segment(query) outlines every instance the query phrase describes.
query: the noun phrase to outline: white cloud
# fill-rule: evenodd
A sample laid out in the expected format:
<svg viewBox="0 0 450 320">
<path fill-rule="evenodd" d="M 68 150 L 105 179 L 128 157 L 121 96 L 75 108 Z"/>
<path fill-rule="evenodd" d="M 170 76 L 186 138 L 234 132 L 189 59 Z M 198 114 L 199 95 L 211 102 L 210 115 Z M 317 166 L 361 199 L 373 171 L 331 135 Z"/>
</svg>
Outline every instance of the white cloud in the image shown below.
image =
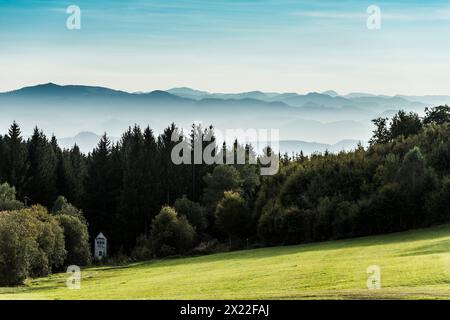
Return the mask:
<svg viewBox="0 0 450 320">
<path fill-rule="evenodd" d="M 382 6 L 381 7 L 382 20 L 411 21 L 427 21 L 450 20 L 450 8 L 431 8 L 431 7 L 416 9 L 418 8 L 402 10 L 389 10 Z M 368 15 L 365 11 L 360 12 L 350 11 L 347 12 L 343 11 L 332 11 L 318 10 L 316 11 L 296 11 L 291 13 L 291 15 L 313 18 L 324 19 L 354 20 L 366 19 Z"/>
</svg>

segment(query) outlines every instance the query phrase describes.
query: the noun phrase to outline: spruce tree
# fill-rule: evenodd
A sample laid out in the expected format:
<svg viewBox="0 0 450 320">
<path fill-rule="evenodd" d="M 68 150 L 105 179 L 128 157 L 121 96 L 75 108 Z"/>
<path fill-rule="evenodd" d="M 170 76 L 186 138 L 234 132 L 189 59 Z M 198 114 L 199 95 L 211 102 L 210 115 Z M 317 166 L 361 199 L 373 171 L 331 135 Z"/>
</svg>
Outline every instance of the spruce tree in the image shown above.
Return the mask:
<svg viewBox="0 0 450 320">
<path fill-rule="evenodd" d="M 132 129 L 131 126 L 123 136 L 121 142 L 121 151 L 123 171 L 123 185 L 120 197 L 119 220 L 127 224 L 127 229 L 123 231 L 122 235 L 127 246 L 128 247 L 132 246 L 137 236 L 145 232 L 145 227 L 147 212 L 146 200 L 144 192 L 145 186 L 144 163 L 144 138 L 141 130 L 139 126 L 135 125 Z"/>
<path fill-rule="evenodd" d="M 16 188 L 18 198 L 21 199 L 23 196 L 23 187 L 25 180 L 28 166 L 27 159 L 27 153 L 26 146 L 21 136 L 21 131 L 19 125 L 14 121 L 4 139 L 4 151 L 5 159 L 3 169 L 4 180 Z"/>
<path fill-rule="evenodd" d="M 27 144 L 28 150 L 29 166 L 27 174 L 27 181 L 25 188 L 28 195 L 31 199 L 32 203 L 38 203 L 49 207 L 55 200 L 57 196 L 56 182 L 57 178 L 57 155 L 56 155 L 52 145 L 41 130 L 36 127 L 31 138 L 29 140 Z"/>
</svg>

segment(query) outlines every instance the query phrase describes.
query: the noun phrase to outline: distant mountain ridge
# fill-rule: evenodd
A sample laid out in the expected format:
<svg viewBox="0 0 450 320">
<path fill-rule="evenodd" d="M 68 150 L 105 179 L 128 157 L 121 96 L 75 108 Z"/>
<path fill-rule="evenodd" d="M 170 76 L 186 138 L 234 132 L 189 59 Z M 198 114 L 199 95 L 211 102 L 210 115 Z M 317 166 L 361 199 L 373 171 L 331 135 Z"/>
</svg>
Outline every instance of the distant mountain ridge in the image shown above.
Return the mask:
<svg viewBox="0 0 450 320">
<path fill-rule="evenodd" d="M 89 97 L 94 98 L 99 97 L 108 98 L 112 97 L 134 99 L 137 101 L 144 101 L 147 99 L 163 99 L 187 102 L 194 104 L 198 101 L 206 99 L 235 100 L 243 100 L 248 99 L 257 100 L 263 102 L 278 102 L 295 107 L 300 107 L 313 105 L 340 108 L 353 106 L 362 108 L 379 107 L 389 104 L 390 108 L 395 106 L 402 107 L 422 107 L 427 104 L 434 103 L 450 103 L 450 96 L 441 95 L 417 96 L 395 95 L 397 96 L 377 95 L 362 93 L 352 93 L 345 95 L 340 95 L 333 90 L 329 90 L 322 93 L 312 92 L 304 94 L 292 93 L 279 93 L 256 91 L 237 93 L 210 93 L 206 91 L 197 90 L 186 87 L 174 88 L 166 90 L 156 90 L 147 92 L 131 93 L 124 91 L 97 86 L 73 85 L 59 85 L 52 83 L 48 83 L 23 88 L 11 91 L 0 93 L 0 97 L 44 97 L 48 96 L 55 97 Z"/>
<path fill-rule="evenodd" d="M 187 87 L 175 88 L 166 90 L 167 92 L 187 98 L 197 99 L 212 98 L 218 98 L 222 99 L 231 98 L 250 98 L 268 101 L 277 101 L 284 102 L 293 106 L 302 106 L 306 103 L 314 103 L 318 105 L 324 105 L 337 107 L 352 106 L 358 104 L 362 104 L 369 107 L 374 105 L 377 101 L 379 104 L 394 103 L 401 106 L 409 106 L 418 107 L 430 103 L 431 99 L 435 103 L 446 103 L 450 102 L 450 96 L 441 95 L 439 96 L 415 96 L 397 95 L 393 96 L 383 95 L 378 95 L 367 93 L 352 93 L 344 95 L 339 95 L 335 90 L 328 90 L 321 93 L 313 92 L 304 94 L 292 93 L 280 93 L 256 91 L 237 93 L 210 93 L 206 91 L 195 90 Z"/>
<path fill-rule="evenodd" d="M 295 140 L 280 140 L 278 146 L 278 151 L 282 154 L 292 155 L 292 153 L 299 153 L 302 151 L 306 156 L 317 152 L 322 153 L 326 151 L 332 152 L 349 151 L 355 149 L 359 143 L 365 144 L 367 143 L 354 140 L 343 140 L 333 144 L 328 144 Z M 97 145 L 101 138 L 101 136 L 92 132 L 81 132 L 72 137 L 59 138 L 58 141 L 59 146 L 64 149 L 69 149 L 76 145 L 80 148 L 81 151 L 87 154 L 93 150 Z M 119 140 L 117 137 L 109 137 L 113 142 Z M 265 142 L 261 142 L 260 145 L 263 146 Z M 262 152 L 263 149 L 255 151 Z"/>
<path fill-rule="evenodd" d="M 164 99 L 180 101 L 188 101 L 188 99 L 183 98 L 162 90 L 156 90 L 146 93 L 137 94 L 98 86 L 72 85 L 59 85 L 52 83 L 48 83 L 29 87 L 25 87 L 20 89 L 2 93 L 0 93 L 0 97 L 17 97 L 21 98 L 36 97 L 44 98 L 49 97 L 54 98 L 58 97 L 69 98 L 105 98 L 103 99 L 112 98 L 125 98 L 138 100 L 151 99 Z"/>
<path fill-rule="evenodd" d="M 71 149 L 75 144 L 79 147 L 81 151 L 87 154 L 93 150 L 97 145 L 101 138 L 101 135 L 98 135 L 92 132 L 85 131 L 79 133 L 72 137 L 58 138 L 58 143 L 61 148 L 66 149 Z M 109 137 L 112 141 L 116 141 L 118 139 Z"/>
<path fill-rule="evenodd" d="M 70 137 L 84 131 L 108 132 L 111 136 L 120 136 L 127 127 L 136 123 L 145 126 L 149 125 L 156 132 L 160 132 L 172 122 L 183 128 L 188 128 L 195 122 L 222 130 L 237 128 L 244 129 L 275 128 L 280 129 L 280 140 L 313 141 L 331 145 L 339 141 L 348 139 L 366 141 L 370 138 L 372 127 L 371 120 L 380 116 L 393 115 L 398 109 L 420 112 L 427 106 L 450 103 L 450 96 L 390 96 L 359 93 L 340 95 L 332 89 L 321 93 L 313 92 L 304 94 L 255 91 L 236 93 L 212 93 L 185 87 L 134 93 L 98 86 L 74 85 L 60 85 L 53 83 L 48 83 L 0 93 L 0 129 L 4 132 L 12 121 L 17 120 L 25 132 L 29 133 L 36 124 L 47 133 Z"/>
</svg>

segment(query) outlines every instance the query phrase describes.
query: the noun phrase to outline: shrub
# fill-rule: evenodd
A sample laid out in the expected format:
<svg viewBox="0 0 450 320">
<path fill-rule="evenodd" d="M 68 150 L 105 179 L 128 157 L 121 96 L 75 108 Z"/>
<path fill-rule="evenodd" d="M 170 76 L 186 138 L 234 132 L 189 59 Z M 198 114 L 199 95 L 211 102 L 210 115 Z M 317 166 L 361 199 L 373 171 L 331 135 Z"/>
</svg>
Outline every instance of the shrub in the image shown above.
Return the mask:
<svg viewBox="0 0 450 320">
<path fill-rule="evenodd" d="M 263 208 L 261 216 L 258 222 L 258 233 L 262 239 L 266 244 L 278 244 L 282 243 L 285 233 L 286 235 L 287 229 L 285 224 L 284 213 L 283 208 L 277 203 L 271 201 Z"/>
<path fill-rule="evenodd" d="M 159 214 L 152 220 L 151 236 L 152 246 L 154 254 L 160 257 L 183 253 L 192 248 L 195 235 L 195 229 L 190 225 L 185 216 L 178 216 L 177 212 L 172 208 L 167 206 L 162 208 Z"/>
<path fill-rule="evenodd" d="M 213 240 L 205 241 L 200 243 L 193 249 L 193 253 L 198 254 L 209 254 L 213 253 L 224 252 L 228 250 L 228 246 L 225 245 L 221 243 L 216 239 L 211 239 Z"/>
<path fill-rule="evenodd" d="M 63 231 L 54 217 L 50 216 L 44 207 L 38 206 L 34 206 L 31 208 L 15 211 L 5 212 L 0 213 L 0 285 L 16 285 L 22 283 L 27 276 L 46 276 L 55 268 L 60 267 L 63 263 L 66 254 Z"/>
<path fill-rule="evenodd" d="M 67 251 L 67 257 L 65 261 L 65 265 L 79 265 L 77 266 L 89 265 L 91 262 L 91 256 L 89 240 L 89 236 L 88 232 L 87 225 L 76 216 L 65 214 L 60 214 L 55 217 L 61 226 L 62 226 L 64 234 L 65 247 Z"/>
<path fill-rule="evenodd" d="M 90 249 L 88 227 L 87 222 L 83 215 L 81 210 L 78 209 L 67 201 L 63 196 L 59 196 L 55 202 L 52 211 L 58 221 L 63 228 L 65 240 L 65 246 L 68 253 L 65 263 L 67 265 L 80 265 L 78 266 L 89 265 L 91 262 L 91 253 Z"/>
<path fill-rule="evenodd" d="M 116 254 L 101 260 L 100 263 L 103 264 L 121 265 L 126 264 L 130 262 L 130 257 L 126 254 L 124 249 L 123 246 L 121 246 Z"/>
<path fill-rule="evenodd" d="M 66 198 L 62 196 L 59 196 L 55 202 L 53 207 L 52 209 L 52 213 L 57 214 L 64 214 L 78 217 L 83 223 L 87 225 L 87 223 L 82 211 L 74 206 L 72 204 L 68 202 Z"/>
<path fill-rule="evenodd" d="M 431 194 L 428 198 L 426 202 L 427 215 L 427 220 L 428 224 L 435 223 L 445 223 L 450 221 L 450 177 L 444 177 L 440 188 L 438 192 Z"/>
<path fill-rule="evenodd" d="M 12 187 L 7 183 L 2 183 L 4 184 L 0 184 L 0 211 L 6 211 L 19 210 L 23 208 L 25 206 L 21 202 L 16 200 L 16 191 L 14 187 Z"/>
<path fill-rule="evenodd" d="M 238 190 L 241 184 L 241 180 L 239 172 L 234 167 L 227 165 L 218 165 L 213 170 L 212 174 L 208 173 L 203 179 L 206 185 L 203 195 L 203 201 L 211 211 L 214 215 L 214 212 L 217 202 L 221 200 L 225 191 L 230 190 Z"/>
<path fill-rule="evenodd" d="M 151 241 L 149 238 L 144 235 L 142 235 L 137 238 L 135 247 L 134 248 L 131 253 L 131 257 L 132 259 L 137 261 L 148 260 L 152 258 Z"/>
<path fill-rule="evenodd" d="M 28 275 L 29 263 L 27 256 L 27 252 L 32 246 L 36 244 L 31 237 L 24 234 L 24 230 L 20 227 L 12 213 L 7 213 L 5 212 L 0 214 L 0 285 L 7 286 L 16 285 L 22 283 Z"/>
<path fill-rule="evenodd" d="M 246 236 L 251 232 L 252 218 L 250 214 L 245 201 L 238 192 L 230 191 L 225 191 L 223 198 L 219 202 L 216 209 L 216 224 L 221 229 L 231 238 L 242 238 Z"/>
<path fill-rule="evenodd" d="M 181 215 L 184 215 L 192 226 L 198 231 L 203 231 L 206 227 L 207 221 L 205 215 L 205 211 L 203 207 L 198 203 L 194 202 L 190 200 L 185 196 L 176 200 L 174 206 L 175 210 Z"/>
<path fill-rule="evenodd" d="M 270 203 L 264 208 L 258 223 L 258 233 L 266 245 L 267 244 L 271 245 L 284 244 L 295 244 L 311 240 L 312 234 L 311 226 L 312 224 L 312 213 L 308 210 L 300 210 L 295 206 L 291 206 L 287 208 L 283 208 L 278 202 Z"/>
</svg>

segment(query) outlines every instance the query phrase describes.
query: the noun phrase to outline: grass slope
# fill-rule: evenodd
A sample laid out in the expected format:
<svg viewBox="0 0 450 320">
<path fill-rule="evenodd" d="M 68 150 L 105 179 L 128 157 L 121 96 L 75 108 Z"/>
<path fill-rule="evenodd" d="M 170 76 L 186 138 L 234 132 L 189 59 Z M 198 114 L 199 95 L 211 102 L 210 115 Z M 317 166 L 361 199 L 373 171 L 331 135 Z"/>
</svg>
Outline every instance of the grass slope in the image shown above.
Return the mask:
<svg viewBox="0 0 450 320">
<path fill-rule="evenodd" d="M 388 299 L 392 298 L 405 299 L 450 299 L 450 225 L 388 235 L 293 246 L 268 248 L 226 253 L 198 257 L 162 260 L 111 267 L 95 267 L 82 270 L 81 290 L 69 290 L 65 285 L 67 274 L 56 274 L 49 277 L 27 281 L 25 286 L 14 288 L 0 288 L 0 299 L 372 299 L 377 298 Z M 381 279 L 382 289 L 370 290 L 366 288 L 367 275 L 366 270 L 369 265 L 379 265 L 381 269 Z"/>
</svg>

